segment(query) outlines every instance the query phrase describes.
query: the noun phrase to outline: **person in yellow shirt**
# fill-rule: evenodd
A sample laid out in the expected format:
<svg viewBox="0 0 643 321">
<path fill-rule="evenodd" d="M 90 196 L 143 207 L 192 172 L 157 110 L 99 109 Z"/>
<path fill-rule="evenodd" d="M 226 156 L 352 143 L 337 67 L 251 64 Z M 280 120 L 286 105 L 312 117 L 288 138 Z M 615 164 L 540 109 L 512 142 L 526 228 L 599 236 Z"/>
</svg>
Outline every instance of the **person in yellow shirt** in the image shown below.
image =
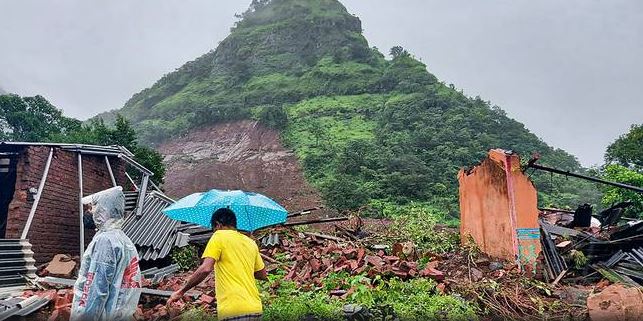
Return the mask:
<svg viewBox="0 0 643 321">
<path fill-rule="evenodd" d="M 253 240 L 237 231 L 237 224 L 236 217 L 233 211 L 227 208 L 215 210 L 211 220 L 214 233 L 208 243 L 202 256 L 203 261 L 199 267 L 189 278 L 185 285 L 179 290 L 173 293 L 167 303 L 168 305 L 182 298 L 185 293 L 200 283 L 214 270 L 215 280 L 215 290 L 217 302 L 217 314 L 218 320 L 233 321 L 250 321 L 261 320 L 263 309 L 255 279 L 267 280 L 267 273 L 257 245 Z"/>
</svg>

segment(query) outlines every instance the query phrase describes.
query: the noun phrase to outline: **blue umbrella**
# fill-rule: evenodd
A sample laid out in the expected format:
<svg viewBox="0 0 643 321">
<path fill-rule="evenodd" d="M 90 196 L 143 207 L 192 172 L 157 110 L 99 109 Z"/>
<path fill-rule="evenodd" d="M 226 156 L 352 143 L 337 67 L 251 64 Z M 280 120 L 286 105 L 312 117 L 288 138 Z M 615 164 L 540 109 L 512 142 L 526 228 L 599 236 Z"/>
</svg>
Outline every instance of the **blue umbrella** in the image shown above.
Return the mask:
<svg viewBox="0 0 643 321">
<path fill-rule="evenodd" d="M 229 208 L 236 213 L 237 220 L 237 229 L 247 231 L 253 231 L 265 227 L 280 224 L 285 222 L 287 217 L 287 211 L 277 203 L 271 199 L 261 194 L 241 191 L 240 190 L 226 191 L 213 189 L 207 192 L 191 194 L 181 199 L 162 211 L 169 217 L 176 220 L 193 223 L 209 228 L 211 228 L 211 217 L 215 210 L 222 208 Z"/>
</svg>

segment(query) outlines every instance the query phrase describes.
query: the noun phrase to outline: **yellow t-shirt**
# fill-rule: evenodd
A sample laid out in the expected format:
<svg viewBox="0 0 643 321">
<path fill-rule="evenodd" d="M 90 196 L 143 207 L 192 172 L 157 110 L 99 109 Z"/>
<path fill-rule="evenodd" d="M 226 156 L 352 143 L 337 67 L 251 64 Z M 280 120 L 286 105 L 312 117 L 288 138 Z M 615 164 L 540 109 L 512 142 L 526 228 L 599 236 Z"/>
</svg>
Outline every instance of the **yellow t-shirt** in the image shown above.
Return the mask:
<svg viewBox="0 0 643 321">
<path fill-rule="evenodd" d="M 256 244 L 252 239 L 236 231 L 230 230 L 218 230 L 211 237 L 201 258 L 211 258 L 215 260 L 215 285 L 217 304 L 217 312 L 219 320 L 232 317 L 250 314 L 262 313 L 262 306 L 253 272 L 259 271 L 265 267 Z"/>
</svg>

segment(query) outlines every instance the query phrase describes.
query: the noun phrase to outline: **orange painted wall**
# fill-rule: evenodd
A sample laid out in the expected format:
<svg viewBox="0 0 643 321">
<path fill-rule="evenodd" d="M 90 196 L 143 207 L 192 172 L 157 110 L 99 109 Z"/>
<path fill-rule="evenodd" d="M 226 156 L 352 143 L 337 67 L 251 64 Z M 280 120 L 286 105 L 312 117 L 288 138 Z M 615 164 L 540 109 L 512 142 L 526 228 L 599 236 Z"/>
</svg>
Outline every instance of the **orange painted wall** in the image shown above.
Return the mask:
<svg viewBox="0 0 643 321">
<path fill-rule="evenodd" d="M 540 244 L 538 236 L 538 223 L 537 194 L 533 183 L 521 172 L 519 156 L 498 149 L 489 151 L 488 157 L 479 165 L 469 170 L 461 170 L 458 176 L 460 187 L 461 234 L 463 242 L 467 242 L 469 234 L 483 252 L 494 257 L 511 260 L 520 260 L 522 266 L 529 267 L 533 266 L 540 251 Z"/>
</svg>

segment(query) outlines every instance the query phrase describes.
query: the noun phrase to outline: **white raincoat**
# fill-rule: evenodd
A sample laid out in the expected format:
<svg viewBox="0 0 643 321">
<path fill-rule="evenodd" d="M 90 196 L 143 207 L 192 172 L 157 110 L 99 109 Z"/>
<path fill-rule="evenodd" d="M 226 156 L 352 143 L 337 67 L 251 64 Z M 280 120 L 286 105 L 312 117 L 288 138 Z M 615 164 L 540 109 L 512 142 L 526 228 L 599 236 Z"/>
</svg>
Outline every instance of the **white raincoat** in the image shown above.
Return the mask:
<svg viewBox="0 0 643 321">
<path fill-rule="evenodd" d="M 83 255 L 79 275 L 74 287 L 74 295 L 71 318 L 72 321 L 97 320 L 132 320 L 137 307 L 141 291 L 141 275 L 138 260 L 138 254 L 134 245 L 121 229 L 124 210 L 124 196 L 121 187 L 115 187 L 83 198 L 83 204 L 91 205 L 90 212 L 97 228 L 97 232 Z"/>
</svg>

